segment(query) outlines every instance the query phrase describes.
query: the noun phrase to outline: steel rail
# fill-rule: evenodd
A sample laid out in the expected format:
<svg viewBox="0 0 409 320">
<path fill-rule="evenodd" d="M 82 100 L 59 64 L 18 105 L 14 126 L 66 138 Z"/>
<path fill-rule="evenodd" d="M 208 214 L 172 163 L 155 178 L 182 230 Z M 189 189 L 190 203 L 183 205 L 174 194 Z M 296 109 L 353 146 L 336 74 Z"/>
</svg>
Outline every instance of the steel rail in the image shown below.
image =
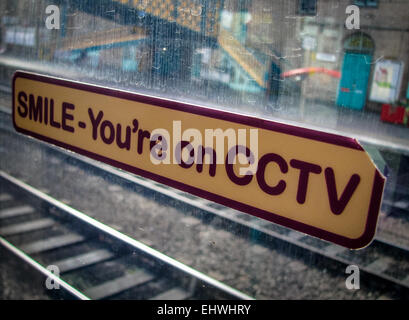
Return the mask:
<svg viewBox="0 0 409 320">
<path fill-rule="evenodd" d="M 4 238 L 0 236 L 0 245 L 2 246 L 16 256 L 21 259 L 27 264 L 42 274 L 46 277 L 52 280 L 72 296 L 77 299 L 82 300 L 90 300 L 88 297 L 73 287 L 57 276 L 49 270 L 45 268 L 40 264 L 28 255 L 18 248 L 13 245 Z"/>
<path fill-rule="evenodd" d="M 252 300 L 255 299 L 227 285 L 204 274 L 158 251 L 96 220 L 73 208 L 65 204 L 37 189 L 3 171 L 0 171 L 0 177 L 37 198 L 53 206 L 76 219 L 98 231 L 132 247 L 146 254 L 151 257 L 179 270 L 192 277 L 200 280 L 212 287 L 216 288 L 238 299 L 247 300 Z"/>
</svg>

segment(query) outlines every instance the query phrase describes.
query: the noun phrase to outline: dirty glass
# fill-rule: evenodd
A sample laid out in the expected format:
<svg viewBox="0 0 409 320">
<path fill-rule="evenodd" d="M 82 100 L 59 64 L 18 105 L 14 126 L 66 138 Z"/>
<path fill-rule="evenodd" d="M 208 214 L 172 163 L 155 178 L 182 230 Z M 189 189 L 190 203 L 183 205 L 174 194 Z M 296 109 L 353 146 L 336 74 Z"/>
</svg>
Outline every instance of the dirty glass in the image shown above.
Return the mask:
<svg viewBox="0 0 409 320">
<path fill-rule="evenodd" d="M 362 144 L 380 170 L 387 178 L 376 237 L 385 241 L 379 247 L 340 252 L 337 257 L 353 264 L 361 265 L 408 284 L 409 262 L 406 257 L 394 264 L 373 264 L 373 257 L 381 257 L 387 243 L 394 244 L 406 253 L 409 247 L 408 224 L 409 204 L 409 127 L 409 1 L 396 0 L 362 1 L 340 0 L 145 0 L 91 1 L 63 0 L 51 1 L 8 0 L 0 2 L 0 98 L 2 114 L 1 170 L 12 173 L 74 207 L 190 266 L 257 298 L 358 298 L 365 299 L 402 297 L 383 283 L 375 288 L 361 280 L 362 290 L 348 289 L 344 282 L 348 274 L 315 258 L 317 254 L 296 249 L 282 241 L 274 242 L 272 235 L 292 235 L 290 230 L 210 202 L 205 203 L 210 211 L 230 213 L 233 218 L 226 222 L 221 214 L 212 216 L 197 207 L 176 204 L 157 195 L 144 194 L 141 185 L 133 186 L 108 173 L 98 174 L 82 167 L 67 153 L 55 155 L 56 150 L 12 134 L 4 128 L 10 127 L 11 79 L 15 70 L 24 70 L 191 103 L 355 138 Z M 307 236 L 299 236 L 296 241 L 319 251 L 331 244 Z M 189 201 L 202 201 L 191 195 L 177 193 Z M 248 229 L 239 228 L 233 221 L 243 221 Z M 177 192 L 170 188 L 158 185 L 163 192 Z"/>
</svg>

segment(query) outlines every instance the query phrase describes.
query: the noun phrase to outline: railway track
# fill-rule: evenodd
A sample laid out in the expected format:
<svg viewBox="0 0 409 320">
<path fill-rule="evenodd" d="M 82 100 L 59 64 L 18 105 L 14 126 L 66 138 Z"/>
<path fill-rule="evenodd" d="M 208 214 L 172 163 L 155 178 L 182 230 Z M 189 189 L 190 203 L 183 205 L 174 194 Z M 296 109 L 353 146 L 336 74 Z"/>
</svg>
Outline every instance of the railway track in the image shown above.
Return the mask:
<svg viewBox="0 0 409 320">
<path fill-rule="evenodd" d="M 36 272 L 49 279 L 48 289 L 55 290 L 57 284 L 69 297 L 77 299 L 106 299 L 111 298 L 183 300 L 188 299 L 251 299 L 251 297 L 209 277 L 95 220 L 0 170 L 0 245 L 19 258 Z M 46 288 L 46 279 L 43 284 Z"/>
<path fill-rule="evenodd" d="M 162 200 L 168 204 L 170 199 L 174 204 L 192 207 L 199 212 L 198 216 L 205 220 L 218 218 L 221 227 L 228 225 L 230 230 L 240 230 L 240 234 L 249 234 L 253 240 L 268 247 L 273 243 L 283 244 L 287 251 L 300 252 L 300 256 L 308 256 L 312 254 L 326 262 L 336 263 L 343 268 L 351 264 L 358 265 L 362 273 L 384 284 L 393 286 L 405 295 L 409 292 L 409 248 L 403 245 L 399 245 L 378 236 L 368 248 L 358 251 L 351 251 L 342 247 L 308 236 L 234 210 L 225 207 L 220 205 L 174 189 L 152 181 L 126 173 L 111 167 L 76 154 L 70 153 L 70 163 L 84 167 L 97 174 L 104 175 L 109 174 L 115 176 L 122 186 L 128 186 L 137 185 L 146 190 L 145 194 L 154 194 L 155 199 Z M 54 156 L 67 157 L 64 152 L 57 148 L 52 147 L 50 152 Z M 12 128 L 6 129 L 2 122 L 0 130 L 8 130 L 12 132 Z M 36 141 L 39 145 L 44 145 L 44 143 Z"/>
</svg>

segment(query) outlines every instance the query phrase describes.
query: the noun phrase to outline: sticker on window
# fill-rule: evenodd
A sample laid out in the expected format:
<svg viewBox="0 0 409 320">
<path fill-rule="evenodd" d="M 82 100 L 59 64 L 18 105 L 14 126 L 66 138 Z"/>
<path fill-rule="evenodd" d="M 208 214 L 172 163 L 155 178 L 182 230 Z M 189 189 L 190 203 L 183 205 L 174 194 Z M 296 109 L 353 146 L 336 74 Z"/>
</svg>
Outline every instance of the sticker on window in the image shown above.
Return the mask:
<svg viewBox="0 0 409 320">
<path fill-rule="evenodd" d="M 346 247 L 355 249 L 367 246 L 372 240 L 375 234 L 385 179 L 368 155 L 355 139 L 267 120 L 146 95 L 19 71 L 13 77 L 13 123 L 17 131 L 139 175 L 249 214 Z"/>
</svg>

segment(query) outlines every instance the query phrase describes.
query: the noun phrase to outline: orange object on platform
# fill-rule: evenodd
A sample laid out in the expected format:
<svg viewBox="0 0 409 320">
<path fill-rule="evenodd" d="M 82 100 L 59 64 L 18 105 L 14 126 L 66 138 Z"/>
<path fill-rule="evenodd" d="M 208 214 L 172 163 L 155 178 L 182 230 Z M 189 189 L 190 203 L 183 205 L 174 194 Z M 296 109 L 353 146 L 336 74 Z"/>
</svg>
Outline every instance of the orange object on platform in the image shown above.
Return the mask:
<svg viewBox="0 0 409 320">
<path fill-rule="evenodd" d="M 340 78 L 342 76 L 341 75 L 340 71 L 327 69 L 326 68 L 318 67 L 308 67 L 304 68 L 294 69 L 283 73 L 282 76 L 284 78 L 303 74 L 310 73 L 323 73 L 327 74 L 332 77 L 336 78 Z"/>
</svg>

